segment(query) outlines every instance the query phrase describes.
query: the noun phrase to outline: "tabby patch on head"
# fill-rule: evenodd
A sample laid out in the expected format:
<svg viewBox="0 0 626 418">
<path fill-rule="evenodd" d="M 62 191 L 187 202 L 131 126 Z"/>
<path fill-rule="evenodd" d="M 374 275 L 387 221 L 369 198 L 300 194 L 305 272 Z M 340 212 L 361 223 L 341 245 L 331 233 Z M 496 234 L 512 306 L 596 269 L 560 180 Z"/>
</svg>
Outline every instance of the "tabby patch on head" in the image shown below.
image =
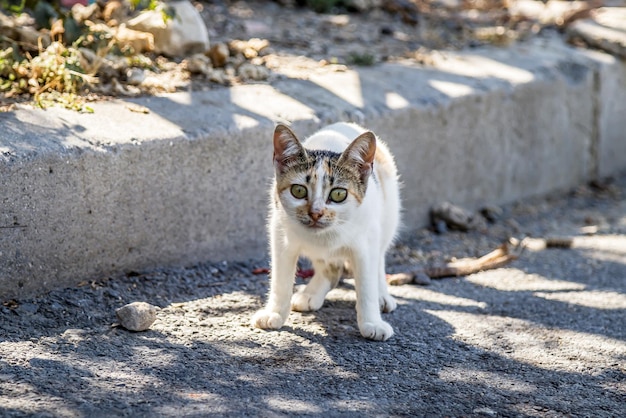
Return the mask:
<svg viewBox="0 0 626 418">
<path fill-rule="evenodd" d="M 376 151 L 376 138 L 370 131 L 360 135 L 341 153 L 324 150 L 309 150 L 305 148 L 290 129 L 283 125 L 277 125 L 274 134 L 274 164 L 276 172 L 276 195 L 289 217 L 301 224 L 312 229 L 324 229 L 341 224 L 349 219 L 350 211 L 362 202 L 366 192 L 369 178 L 372 174 L 374 158 Z"/>
</svg>

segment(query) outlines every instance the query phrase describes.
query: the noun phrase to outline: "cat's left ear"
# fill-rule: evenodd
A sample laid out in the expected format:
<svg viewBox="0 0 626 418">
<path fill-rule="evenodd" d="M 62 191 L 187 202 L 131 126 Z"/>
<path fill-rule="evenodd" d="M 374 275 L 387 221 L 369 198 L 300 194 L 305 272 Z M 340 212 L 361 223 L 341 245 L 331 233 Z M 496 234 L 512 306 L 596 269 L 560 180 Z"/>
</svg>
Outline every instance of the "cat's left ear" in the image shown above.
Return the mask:
<svg viewBox="0 0 626 418">
<path fill-rule="evenodd" d="M 355 164 L 359 169 L 362 182 L 366 182 L 373 169 L 373 165 L 376 151 L 376 137 L 372 132 L 367 131 L 357 137 L 347 148 L 342 154 L 338 163 L 339 164 Z"/>
</svg>

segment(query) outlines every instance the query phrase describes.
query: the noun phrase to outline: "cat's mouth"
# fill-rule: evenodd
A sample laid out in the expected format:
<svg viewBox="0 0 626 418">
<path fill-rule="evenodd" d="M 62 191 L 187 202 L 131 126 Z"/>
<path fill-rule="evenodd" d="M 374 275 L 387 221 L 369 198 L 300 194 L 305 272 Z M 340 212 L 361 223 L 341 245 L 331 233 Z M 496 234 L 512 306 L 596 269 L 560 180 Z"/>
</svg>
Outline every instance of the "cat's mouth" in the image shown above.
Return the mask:
<svg viewBox="0 0 626 418">
<path fill-rule="evenodd" d="M 319 222 L 313 221 L 309 221 L 305 223 L 304 224 L 304 225 L 311 229 L 315 230 L 319 230 L 323 229 L 327 227 L 327 225 Z"/>
</svg>

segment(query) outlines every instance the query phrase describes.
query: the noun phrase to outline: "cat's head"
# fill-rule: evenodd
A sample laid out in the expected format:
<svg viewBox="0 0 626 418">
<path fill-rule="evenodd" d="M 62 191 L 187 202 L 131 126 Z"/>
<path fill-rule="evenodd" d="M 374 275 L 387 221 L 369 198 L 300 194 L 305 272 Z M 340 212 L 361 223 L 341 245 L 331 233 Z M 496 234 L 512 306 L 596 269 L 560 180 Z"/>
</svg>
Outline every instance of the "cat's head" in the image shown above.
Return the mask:
<svg viewBox="0 0 626 418">
<path fill-rule="evenodd" d="M 284 125 L 277 125 L 274 134 L 274 162 L 276 178 L 276 194 L 288 216 L 294 221 L 313 231 L 326 231 L 350 221 L 355 210 L 362 202 L 365 197 L 368 181 L 373 169 L 373 163 L 376 150 L 376 139 L 373 133 L 367 132 L 360 135 L 341 153 L 323 150 L 315 150 L 305 149 L 292 131 Z"/>
</svg>

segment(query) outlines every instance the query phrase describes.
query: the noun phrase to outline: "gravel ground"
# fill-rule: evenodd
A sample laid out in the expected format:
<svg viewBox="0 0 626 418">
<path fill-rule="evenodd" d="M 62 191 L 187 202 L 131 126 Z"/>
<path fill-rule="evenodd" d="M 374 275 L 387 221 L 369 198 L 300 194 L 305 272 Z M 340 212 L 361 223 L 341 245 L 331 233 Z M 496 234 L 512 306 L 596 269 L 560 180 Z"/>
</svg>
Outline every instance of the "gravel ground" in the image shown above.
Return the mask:
<svg viewBox="0 0 626 418">
<path fill-rule="evenodd" d="M 402 271 L 456 257 L 484 255 L 508 237 L 576 236 L 573 247 L 525 252 L 508 266 L 460 278 L 434 280 L 430 286 L 404 285 L 391 288 L 400 308 L 384 317 L 395 327 L 396 335 L 384 344 L 361 339 L 356 324 L 352 281 L 348 279 L 330 293 L 323 309 L 316 313 L 293 313 L 284 329 L 273 333 L 251 328 L 248 319 L 261 305 L 268 286 L 267 276 L 251 274 L 254 268 L 267 266 L 267 259 L 240 263 L 208 263 L 184 268 L 132 273 L 50 293 L 34 299 L 5 301 L 0 311 L 0 416 L 92 417 L 103 416 L 284 416 L 307 415 L 340 416 L 430 416 L 617 417 L 626 415 L 626 174 L 609 183 L 582 187 L 570 193 L 506 206 L 497 220 L 482 232 L 436 234 L 428 230 L 408 232 L 389 255 L 390 271 Z M 150 331 L 130 332 L 116 325 L 115 309 L 134 301 L 145 301 L 162 308 Z"/>
</svg>

